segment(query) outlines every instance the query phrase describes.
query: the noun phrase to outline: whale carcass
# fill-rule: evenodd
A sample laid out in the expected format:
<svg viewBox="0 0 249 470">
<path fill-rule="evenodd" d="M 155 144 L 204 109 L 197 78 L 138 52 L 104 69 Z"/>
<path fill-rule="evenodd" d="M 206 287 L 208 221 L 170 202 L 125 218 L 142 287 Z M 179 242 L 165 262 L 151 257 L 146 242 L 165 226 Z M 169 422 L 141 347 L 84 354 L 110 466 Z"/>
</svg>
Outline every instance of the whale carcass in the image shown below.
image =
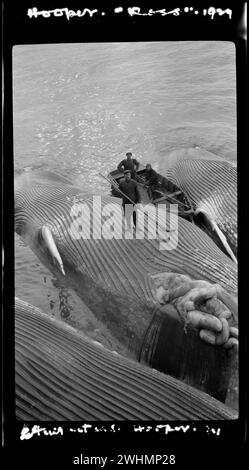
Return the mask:
<svg viewBox="0 0 249 470">
<path fill-rule="evenodd" d="M 67 324 L 16 298 L 15 303 L 15 374 L 16 418 L 23 421 L 75 421 L 86 420 L 90 421 L 127 420 L 228 420 L 237 419 L 237 414 L 210 396 L 183 384 L 179 381 L 112 352 L 88 338 Z"/>
<path fill-rule="evenodd" d="M 237 283 L 236 264 L 218 248 L 212 240 L 196 226 L 183 219 L 178 218 L 177 245 L 173 250 L 160 249 L 161 240 L 148 238 L 136 239 L 93 237 L 93 229 L 100 233 L 105 223 L 110 223 L 116 217 L 106 212 L 106 207 L 114 202 L 112 198 L 106 197 L 97 200 L 97 216 L 92 215 L 96 198 L 84 195 L 80 189 L 67 184 L 31 181 L 29 185 L 17 188 L 15 196 L 15 231 L 26 240 L 39 258 L 59 279 L 78 294 L 92 311 L 107 327 L 120 348 L 128 355 L 197 387 L 224 401 L 229 381 L 230 359 L 228 352 L 237 342 Z M 90 213 L 90 238 L 84 237 L 86 213 Z M 95 230 L 92 222 L 95 216 Z"/>
<path fill-rule="evenodd" d="M 203 151 L 199 149 L 192 149 L 192 153 L 185 150 L 174 152 L 166 159 L 163 164 L 165 176 L 182 190 L 194 210 L 194 221 L 198 225 L 210 235 L 217 244 L 232 260 L 237 261 L 237 169 L 235 163 L 227 161 L 221 158 L 214 157 L 212 153 L 207 152 L 202 155 Z"/>
</svg>

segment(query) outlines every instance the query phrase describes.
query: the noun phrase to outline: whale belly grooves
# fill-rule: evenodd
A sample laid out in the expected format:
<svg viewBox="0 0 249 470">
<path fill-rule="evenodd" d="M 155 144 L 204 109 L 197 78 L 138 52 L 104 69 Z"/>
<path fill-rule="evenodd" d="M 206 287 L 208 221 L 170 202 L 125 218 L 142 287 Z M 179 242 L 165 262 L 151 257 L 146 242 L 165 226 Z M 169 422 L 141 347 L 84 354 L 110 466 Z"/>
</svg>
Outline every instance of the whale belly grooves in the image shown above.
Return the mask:
<svg viewBox="0 0 249 470">
<path fill-rule="evenodd" d="M 159 307 L 151 303 L 142 301 L 130 295 L 124 295 L 119 291 L 108 288 L 101 283 L 84 274 L 81 269 L 76 271 L 64 260 L 64 265 L 66 273 L 66 278 L 51 265 L 47 261 L 40 253 L 36 251 L 38 257 L 68 288 L 72 289 L 77 293 L 84 303 L 108 329 L 112 338 L 111 342 L 120 353 L 132 358 L 136 358 L 143 363 L 175 377 L 180 378 L 186 382 L 224 402 L 230 378 L 229 373 L 231 360 L 223 349 L 202 342 L 197 331 L 193 330 L 184 331 L 183 324 L 176 310 L 171 304 Z"/>
<path fill-rule="evenodd" d="M 21 234 L 20 225 L 28 224 L 33 226 L 30 230 L 31 234 L 39 229 L 45 224 L 49 227 L 54 237 L 61 256 L 68 259 L 75 267 L 82 269 L 95 279 L 101 278 L 105 284 L 124 290 L 127 294 L 132 291 L 135 295 L 149 297 L 148 289 L 144 286 L 145 273 L 163 272 L 167 271 L 185 273 L 197 279 L 203 278 L 211 282 L 218 282 L 233 294 L 237 290 L 236 267 L 234 263 L 220 251 L 210 238 L 197 227 L 182 218 L 178 219 L 178 243 L 177 248 L 171 251 L 159 251 L 159 241 L 146 239 L 142 240 L 114 240 L 94 239 L 85 240 L 80 236 L 76 239 L 73 232 L 70 228 L 75 224 L 75 216 L 71 215 L 73 202 L 77 193 L 72 189 L 65 187 L 59 190 L 51 187 L 44 191 L 44 187 L 35 187 L 25 191 L 21 196 L 17 195 L 17 207 L 15 213 L 15 223 L 18 228 L 18 233 Z M 78 200 L 82 203 L 86 203 L 91 210 L 93 204 L 92 199 L 84 196 L 78 196 Z M 113 198 L 106 197 L 101 199 L 102 207 L 108 202 L 112 202 Z M 100 226 L 103 219 L 99 221 Z"/>
<path fill-rule="evenodd" d="M 16 298 L 15 305 L 15 362 L 16 418 L 23 421 L 32 421 L 123 420 L 218 420 L 237 419 L 237 414 L 213 398 L 188 386 L 173 378 L 146 367 L 136 362 L 109 351 L 93 342 L 63 322 L 47 315 L 38 309 Z"/>
<path fill-rule="evenodd" d="M 217 243 L 224 252 L 228 252 L 222 242 L 217 239 L 217 234 L 213 232 L 212 227 L 208 227 L 209 223 L 215 222 L 225 237 L 226 241 L 235 257 L 237 257 L 237 168 L 228 162 L 216 160 L 183 159 L 172 164 L 166 172 L 167 177 L 180 187 L 190 200 L 196 212 L 195 222 L 205 230 L 205 224 L 208 233 Z M 199 220 L 198 214 L 204 214 L 208 221 Z"/>
<path fill-rule="evenodd" d="M 125 346 L 126 350 L 148 364 L 209 392 L 224 402 L 229 379 L 230 360 L 221 348 L 208 345 L 201 342 L 196 331 L 185 333 L 182 322 L 173 306 L 160 306 L 154 299 L 152 277 L 158 273 L 170 272 L 186 274 L 197 280 L 202 279 L 222 285 L 227 291 L 235 295 L 237 289 L 236 266 L 226 255 L 222 253 L 212 240 L 196 226 L 183 219 L 178 220 L 178 245 L 174 251 L 159 251 L 158 240 L 106 240 L 102 238 L 98 240 L 73 237 L 71 227 L 76 223 L 80 226 L 80 221 L 72 210 L 72 205 L 76 203 L 86 203 L 91 210 L 93 202 L 91 197 L 86 198 L 71 187 L 46 187 L 37 185 L 16 194 L 16 220 L 18 233 L 23 235 L 29 226 L 28 238 L 30 246 L 38 256 L 60 280 L 76 291 L 83 301 L 106 326 L 119 343 Z M 50 229 L 61 257 L 66 276 L 64 276 L 50 258 L 39 238 L 40 231 L 45 224 Z M 112 198 L 102 198 L 102 204 L 112 201 Z"/>
</svg>

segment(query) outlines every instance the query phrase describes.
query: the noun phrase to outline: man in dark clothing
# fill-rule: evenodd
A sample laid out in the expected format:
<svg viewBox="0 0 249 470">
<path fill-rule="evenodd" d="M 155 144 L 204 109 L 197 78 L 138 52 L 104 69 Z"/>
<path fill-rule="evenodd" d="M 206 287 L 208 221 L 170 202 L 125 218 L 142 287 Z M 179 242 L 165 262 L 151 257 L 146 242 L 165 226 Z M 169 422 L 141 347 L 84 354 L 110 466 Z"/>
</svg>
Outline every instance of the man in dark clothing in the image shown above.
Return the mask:
<svg viewBox="0 0 249 470">
<path fill-rule="evenodd" d="M 152 169 L 151 164 L 147 164 L 146 167 L 145 176 L 147 185 L 149 186 L 150 197 L 153 197 L 153 192 L 158 186 L 158 175 L 155 170 Z"/>
<path fill-rule="evenodd" d="M 137 171 L 139 167 L 139 163 L 136 159 L 132 158 L 132 154 L 133 153 L 130 152 L 126 153 L 126 159 L 123 159 L 119 164 L 117 168 L 120 171 L 130 170 L 131 172 L 131 178 L 134 179 L 136 178 L 136 171 Z"/>
<path fill-rule="evenodd" d="M 133 202 L 133 207 L 141 202 L 141 197 L 139 191 L 137 182 L 132 179 L 131 178 L 131 171 L 129 170 L 125 170 L 124 173 L 125 179 L 120 182 L 119 187 L 123 194 L 123 199 L 122 204 L 128 227 L 130 227 L 130 220 L 128 219 L 128 215 L 125 210 L 125 205 L 127 204 L 131 205 Z M 133 222 L 136 227 L 136 213 L 134 209 L 133 211 Z M 127 196 L 128 198 L 124 197 Z"/>
</svg>

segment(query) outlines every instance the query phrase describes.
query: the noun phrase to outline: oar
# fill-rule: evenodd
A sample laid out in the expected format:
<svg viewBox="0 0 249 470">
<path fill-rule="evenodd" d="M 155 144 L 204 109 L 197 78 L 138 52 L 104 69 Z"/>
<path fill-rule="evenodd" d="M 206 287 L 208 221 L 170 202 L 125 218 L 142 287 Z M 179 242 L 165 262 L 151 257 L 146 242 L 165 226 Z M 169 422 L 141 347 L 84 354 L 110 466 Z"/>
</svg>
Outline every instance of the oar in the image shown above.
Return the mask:
<svg viewBox="0 0 249 470">
<path fill-rule="evenodd" d="M 106 177 L 101 173 L 98 174 L 103 177 L 106 180 L 118 190 L 116 191 L 119 191 L 122 195 L 124 197 L 129 200 L 132 204 L 135 204 L 135 202 L 131 200 L 128 196 L 123 193 L 120 189 L 117 182 L 115 180 L 109 179 Z"/>
<path fill-rule="evenodd" d="M 129 201 L 133 204 L 135 204 L 127 195 L 123 193 L 119 187 L 117 181 L 116 183 L 115 179 L 110 176 L 109 178 L 108 178 L 101 173 L 98 174 L 101 176 L 118 191 Z M 180 204 L 185 207 L 184 204 L 176 199 L 172 198 L 172 199 L 176 201 L 177 204 Z M 190 211 L 184 211 L 183 214 L 185 213 L 190 215 L 193 211 L 192 207 Z M 158 191 L 160 193 L 164 196 L 166 195 L 163 192 L 159 191 Z M 137 207 L 137 210 L 139 210 L 142 212 L 141 210 Z"/>
<path fill-rule="evenodd" d="M 179 201 L 169 194 L 164 193 L 161 191 L 156 189 L 155 191 L 161 195 L 165 197 L 165 199 L 171 199 L 173 202 L 177 202 L 176 203 L 185 207 L 184 203 L 183 203 L 180 201 Z"/>
<path fill-rule="evenodd" d="M 109 184 L 113 185 L 115 188 L 116 189 L 127 199 L 133 204 L 135 204 L 132 200 L 119 189 L 118 184 L 115 180 L 111 177 L 108 178 L 101 173 L 98 174 L 103 177 L 103 178 L 109 182 Z M 143 211 L 137 207 L 137 211 L 143 213 Z"/>
<path fill-rule="evenodd" d="M 155 189 L 156 192 L 165 197 L 165 199 L 170 199 L 174 202 L 185 207 L 184 203 L 181 202 L 174 198 L 175 193 L 171 194 L 173 195 L 164 193 L 163 192 L 157 189 Z M 138 182 L 142 185 L 147 188 L 146 182 L 144 182 L 142 178 L 137 175 L 136 178 Z"/>
<path fill-rule="evenodd" d="M 109 177 L 109 179 L 106 177 L 101 173 L 99 173 L 100 175 L 101 176 L 106 180 L 118 191 L 127 199 L 133 204 L 135 204 L 130 198 L 121 191 L 119 187 L 117 182 L 111 177 Z M 183 203 L 179 201 L 175 200 L 177 199 L 172 198 L 176 203 L 185 207 Z M 169 196 L 164 193 L 160 191 L 156 191 L 161 194 L 165 197 L 170 197 L 170 194 Z M 184 211 L 188 214 L 192 212 L 189 211 Z"/>
</svg>

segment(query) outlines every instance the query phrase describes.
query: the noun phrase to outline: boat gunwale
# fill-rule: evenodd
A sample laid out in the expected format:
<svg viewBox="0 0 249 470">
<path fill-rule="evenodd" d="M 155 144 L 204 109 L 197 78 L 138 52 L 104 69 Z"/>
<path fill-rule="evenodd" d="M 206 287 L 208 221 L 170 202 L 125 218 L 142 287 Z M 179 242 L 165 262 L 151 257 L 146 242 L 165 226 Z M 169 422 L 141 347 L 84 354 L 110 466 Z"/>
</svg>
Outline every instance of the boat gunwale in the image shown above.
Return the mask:
<svg viewBox="0 0 249 470">
<path fill-rule="evenodd" d="M 189 202 L 185 200 L 184 202 L 180 200 L 179 195 L 185 197 L 183 191 L 176 185 L 167 178 L 160 174 L 161 173 L 156 172 L 159 177 L 160 185 L 158 185 L 158 190 L 156 189 L 153 191 L 157 191 L 162 195 L 159 198 L 153 199 L 149 196 L 147 187 L 145 189 L 145 183 L 136 180 L 137 184 L 145 190 L 147 190 L 147 194 L 150 201 L 154 205 L 163 203 L 172 202 L 172 195 L 174 198 L 173 202 L 178 203 L 185 206 L 185 210 L 183 211 L 179 210 L 179 215 L 189 215 L 192 209 L 190 206 Z M 109 172 L 108 177 L 111 177 L 118 184 L 120 180 L 124 179 L 124 173 L 116 169 Z M 116 188 L 111 184 L 111 192 L 113 196 L 121 198 L 121 196 Z M 138 171 L 137 169 L 136 175 L 140 176 L 141 174 L 144 175 L 146 169 L 141 163 Z M 171 185 L 173 192 L 165 188 L 166 184 Z M 174 194 L 179 192 L 179 194 L 177 195 Z M 162 192 L 164 194 L 164 198 L 163 196 Z"/>
</svg>

